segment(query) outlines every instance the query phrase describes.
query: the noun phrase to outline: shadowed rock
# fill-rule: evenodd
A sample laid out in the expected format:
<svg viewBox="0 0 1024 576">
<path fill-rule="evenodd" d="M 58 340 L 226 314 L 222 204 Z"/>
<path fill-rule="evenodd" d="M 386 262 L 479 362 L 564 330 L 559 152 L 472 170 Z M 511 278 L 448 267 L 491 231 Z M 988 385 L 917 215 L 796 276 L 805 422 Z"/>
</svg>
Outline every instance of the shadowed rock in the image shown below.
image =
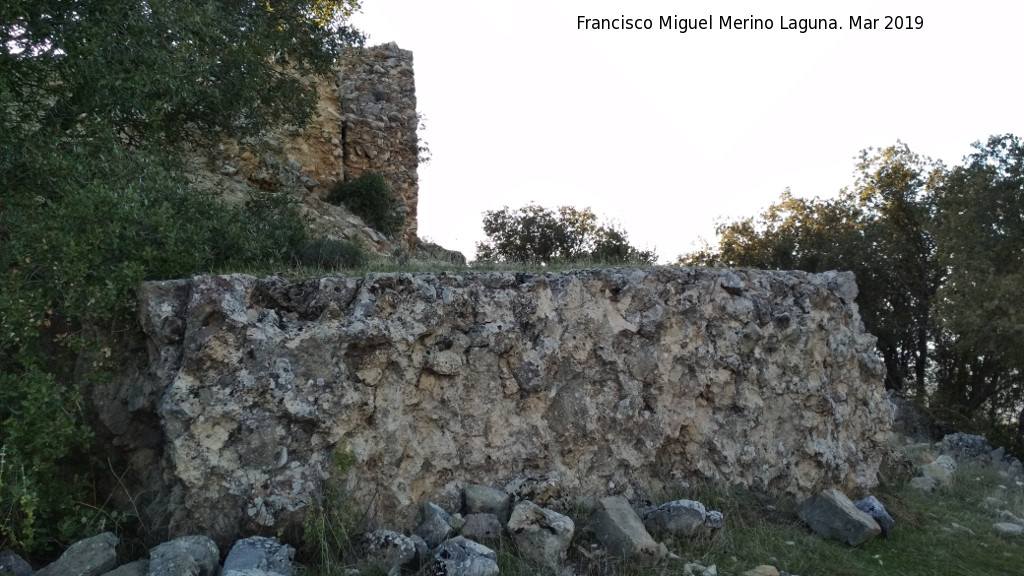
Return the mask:
<svg viewBox="0 0 1024 576">
<path fill-rule="evenodd" d="M 881 528 L 870 515 L 858 509 L 846 495 L 835 489 L 828 489 L 804 501 L 798 509 L 798 517 L 806 523 L 818 534 L 845 542 L 852 546 L 857 546 L 881 534 Z"/>
</svg>

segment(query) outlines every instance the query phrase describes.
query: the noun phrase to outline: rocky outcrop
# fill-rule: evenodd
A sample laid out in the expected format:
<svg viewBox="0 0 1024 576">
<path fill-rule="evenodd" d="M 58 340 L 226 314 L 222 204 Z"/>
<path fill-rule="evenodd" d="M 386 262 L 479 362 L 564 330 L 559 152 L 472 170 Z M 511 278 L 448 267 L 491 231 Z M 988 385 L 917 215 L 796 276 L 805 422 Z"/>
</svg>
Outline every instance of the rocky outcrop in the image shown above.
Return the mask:
<svg viewBox="0 0 1024 576">
<path fill-rule="evenodd" d="M 882 400 L 882 366 L 859 319 L 853 274 L 656 269 L 587 271 L 560 274 L 372 275 L 361 278 L 331 277 L 296 283 L 232 274 L 144 284 L 140 317 L 149 342 L 149 358 L 96 397 L 100 415 L 145 481 L 138 491 L 162 495 L 171 534 L 206 533 L 222 544 L 242 532 L 300 522 L 308 507 L 321 500 L 326 482 L 336 483 L 364 517 L 393 528 L 410 526 L 421 503 L 432 500 L 454 509 L 470 483 L 497 486 L 532 473 L 534 500 L 546 508 L 544 487 L 554 479 L 575 497 L 594 501 L 609 494 L 638 498 L 696 478 L 803 496 L 834 486 L 857 492 L 873 486 L 892 422 Z"/>
</svg>

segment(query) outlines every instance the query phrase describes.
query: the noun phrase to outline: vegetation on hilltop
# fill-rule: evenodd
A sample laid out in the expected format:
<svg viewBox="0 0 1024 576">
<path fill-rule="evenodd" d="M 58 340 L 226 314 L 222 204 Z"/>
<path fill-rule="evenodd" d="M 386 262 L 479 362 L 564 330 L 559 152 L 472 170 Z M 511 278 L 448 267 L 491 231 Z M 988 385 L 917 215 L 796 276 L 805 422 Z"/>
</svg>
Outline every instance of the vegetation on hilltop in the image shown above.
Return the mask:
<svg viewBox="0 0 1024 576">
<path fill-rule="evenodd" d="M 513 211 L 507 207 L 484 213 L 483 228 L 488 239 L 477 244 L 476 261 L 482 263 L 508 263 L 542 265 L 574 264 L 587 261 L 604 263 L 608 265 L 653 265 L 657 258 L 654 251 L 639 250 L 629 244 L 627 233 L 612 223 L 598 224 L 597 218 L 588 207 L 580 210 L 570 206 L 562 206 L 554 210 L 531 204 Z"/>
</svg>

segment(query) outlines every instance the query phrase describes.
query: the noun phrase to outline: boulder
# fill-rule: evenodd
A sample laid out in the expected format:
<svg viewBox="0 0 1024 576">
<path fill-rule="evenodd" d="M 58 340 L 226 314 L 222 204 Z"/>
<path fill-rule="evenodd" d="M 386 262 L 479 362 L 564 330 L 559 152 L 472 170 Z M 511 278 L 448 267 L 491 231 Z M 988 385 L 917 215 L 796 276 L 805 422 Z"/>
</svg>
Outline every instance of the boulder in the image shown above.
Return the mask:
<svg viewBox="0 0 1024 576">
<path fill-rule="evenodd" d="M 257 576 L 257 571 L 260 576 L 293 576 L 293 566 L 292 562 L 295 554 L 295 549 L 288 545 L 282 544 L 275 538 L 253 536 L 237 541 L 231 548 L 224 562 L 221 576 Z"/>
<path fill-rule="evenodd" d="M 507 526 L 510 534 L 522 556 L 548 567 L 558 567 L 567 559 L 567 551 L 575 531 L 575 525 L 570 518 L 552 510 L 542 508 L 530 501 L 524 501 L 517 504 L 514 508 Z"/>
<path fill-rule="evenodd" d="M 423 573 L 429 576 L 497 576 L 499 572 L 496 552 L 485 546 L 460 536 L 442 543 L 435 551 L 431 561 L 426 567 Z"/>
<path fill-rule="evenodd" d="M 888 537 L 895 522 L 889 514 L 882 503 L 875 497 L 870 495 L 862 499 L 853 502 L 857 509 L 870 515 L 880 527 L 882 537 L 886 538 Z"/>
<path fill-rule="evenodd" d="M 470 485 L 463 490 L 465 514 L 486 513 L 496 515 L 501 522 L 507 522 L 510 514 L 510 496 L 505 492 L 489 486 L 479 485 Z"/>
<path fill-rule="evenodd" d="M 415 528 L 414 533 L 422 538 L 430 548 L 434 548 L 449 537 L 454 532 L 451 522 L 451 516 L 441 507 L 431 502 L 426 502 L 422 508 L 422 522 Z"/>
<path fill-rule="evenodd" d="M 0 574 L 9 573 L 15 576 L 31 576 L 34 571 L 28 563 L 28 562 L 12 551 L 7 549 L 0 551 Z"/>
<path fill-rule="evenodd" d="M 481 541 L 496 540 L 500 538 L 502 531 L 502 525 L 500 519 L 495 514 L 487 513 L 475 513 L 469 514 L 465 517 L 465 522 L 459 533 L 470 540 Z"/>
<path fill-rule="evenodd" d="M 191 535 L 178 538 L 154 547 L 150 552 L 150 564 L 147 576 L 217 576 L 220 568 L 220 554 L 216 544 L 209 537 L 198 535 Z"/>
<path fill-rule="evenodd" d="M 666 533 L 676 535 L 693 535 L 705 526 L 708 514 L 704 505 L 697 501 L 683 499 L 668 502 L 644 514 L 644 525 L 650 533 Z"/>
<path fill-rule="evenodd" d="M 949 484 L 957 468 L 957 464 L 953 458 L 947 455 L 941 455 L 932 462 L 924 465 L 920 467 L 921 476 L 925 478 L 929 478 L 935 481 L 938 486 L 944 486 Z"/>
<path fill-rule="evenodd" d="M 1000 522 L 993 525 L 996 531 L 1003 535 L 1015 537 L 1024 537 L 1024 526 L 1014 523 L 1004 522 Z"/>
<path fill-rule="evenodd" d="M 858 509 L 848 497 L 837 489 L 827 489 L 806 500 L 799 506 L 798 513 L 799 518 L 811 527 L 813 531 L 823 536 L 840 540 L 852 546 L 857 546 L 881 534 L 881 528 L 870 515 Z"/>
<path fill-rule="evenodd" d="M 644 564 L 654 563 L 664 556 L 664 551 L 645 529 L 644 524 L 625 498 L 613 496 L 601 499 L 593 519 L 595 533 L 599 542 L 611 554 L 625 557 Z"/>
<path fill-rule="evenodd" d="M 104 574 L 103 576 L 147 576 L 149 569 L 149 558 L 141 559 L 120 566 L 111 571 Z"/>
<path fill-rule="evenodd" d="M 382 572 L 388 573 L 394 568 L 408 565 L 414 562 L 417 556 L 417 545 L 411 538 L 400 533 L 388 530 L 376 530 L 363 535 L 360 540 L 361 553 L 367 564 Z"/>
<path fill-rule="evenodd" d="M 99 576 L 117 567 L 116 549 L 119 541 L 116 535 L 110 532 L 106 532 L 74 543 L 55 561 L 35 573 L 36 576 Z"/>
</svg>

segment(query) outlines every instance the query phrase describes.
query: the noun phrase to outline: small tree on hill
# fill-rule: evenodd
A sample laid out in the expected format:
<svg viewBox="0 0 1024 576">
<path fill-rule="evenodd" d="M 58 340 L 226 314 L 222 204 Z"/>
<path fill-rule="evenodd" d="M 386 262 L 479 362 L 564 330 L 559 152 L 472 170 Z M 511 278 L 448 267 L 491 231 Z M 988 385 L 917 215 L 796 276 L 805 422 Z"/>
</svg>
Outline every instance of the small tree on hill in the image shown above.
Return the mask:
<svg viewBox="0 0 1024 576">
<path fill-rule="evenodd" d="M 598 224 L 597 218 L 589 208 L 579 210 L 570 206 L 562 206 L 554 210 L 532 204 L 512 211 L 507 206 L 499 210 L 484 212 L 483 227 L 488 239 L 477 244 L 477 261 L 526 263 L 546 265 L 557 262 L 570 263 L 589 259 L 600 263 L 650 265 L 656 261 L 655 251 L 640 251 L 629 244 L 626 232 L 611 224 Z"/>
</svg>

